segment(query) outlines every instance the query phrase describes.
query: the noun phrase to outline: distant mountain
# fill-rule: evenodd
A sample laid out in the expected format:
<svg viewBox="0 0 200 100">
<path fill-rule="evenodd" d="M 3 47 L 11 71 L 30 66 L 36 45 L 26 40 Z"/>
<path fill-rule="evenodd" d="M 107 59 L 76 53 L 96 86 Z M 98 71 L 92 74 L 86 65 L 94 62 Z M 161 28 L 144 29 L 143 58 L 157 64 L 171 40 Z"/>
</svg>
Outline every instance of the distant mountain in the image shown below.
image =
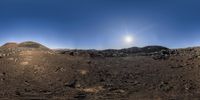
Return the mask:
<svg viewBox="0 0 200 100">
<path fill-rule="evenodd" d="M 67 51 L 81 52 L 85 52 L 92 53 L 97 52 L 105 54 L 109 53 L 113 54 L 111 53 L 124 53 L 128 54 L 137 53 L 146 53 L 157 52 L 163 50 L 168 50 L 168 48 L 162 46 L 158 46 L 154 45 L 154 46 L 139 47 L 135 47 L 120 49 L 114 49 L 98 50 L 88 50 L 72 49 L 73 50 L 69 49 L 64 49 L 54 50 L 56 51 L 64 53 Z M 12 42 L 7 43 L 0 47 L 3 48 L 14 48 L 18 47 L 31 48 L 35 48 L 39 49 L 48 50 L 49 48 L 39 43 L 31 41 L 28 41 L 20 43 L 19 44 Z"/>
<path fill-rule="evenodd" d="M 153 46 L 147 46 L 139 48 L 140 47 L 135 47 L 127 48 L 119 50 L 120 51 L 127 53 L 140 53 L 141 52 L 146 53 L 157 52 L 163 50 L 168 50 L 169 48 L 161 46 L 155 46 L 157 45 Z"/>
<path fill-rule="evenodd" d="M 82 55 L 93 57 L 122 57 L 134 54 L 141 54 L 156 53 L 160 53 L 160 51 L 164 51 L 168 52 L 169 50 L 168 48 L 161 46 L 147 46 L 145 47 L 135 47 L 120 49 L 114 49 L 98 50 L 87 50 L 71 49 L 73 50 L 69 49 L 64 49 L 54 50 L 58 53 L 62 54 L 66 54 L 74 56 L 84 56 Z"/>
</svg>

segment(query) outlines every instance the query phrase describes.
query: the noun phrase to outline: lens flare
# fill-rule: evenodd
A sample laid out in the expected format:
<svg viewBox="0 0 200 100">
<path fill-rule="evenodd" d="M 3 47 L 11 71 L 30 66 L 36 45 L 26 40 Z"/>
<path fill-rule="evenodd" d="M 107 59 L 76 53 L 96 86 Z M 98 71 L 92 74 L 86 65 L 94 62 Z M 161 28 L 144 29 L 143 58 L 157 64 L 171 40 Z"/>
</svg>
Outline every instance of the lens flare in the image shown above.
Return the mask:
<svg viewBox="0 0 200 100">
<path fill-rule="evenodd" d="M 124 37 L 124 42 L 128 44 L 132 43 L 133 41 L 133 37 L 128 35 Z"/>
</svg>

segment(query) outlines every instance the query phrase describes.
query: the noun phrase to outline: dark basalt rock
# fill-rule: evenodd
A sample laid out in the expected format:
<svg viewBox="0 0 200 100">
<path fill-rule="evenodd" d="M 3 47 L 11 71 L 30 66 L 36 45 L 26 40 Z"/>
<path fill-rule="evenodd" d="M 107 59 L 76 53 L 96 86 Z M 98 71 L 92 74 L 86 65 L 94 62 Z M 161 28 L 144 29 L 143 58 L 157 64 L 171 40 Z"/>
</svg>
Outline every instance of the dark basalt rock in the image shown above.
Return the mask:
<svg viewBox="0 0 200 100">
<path fill-rule="evenodd" d="M 75 88 L 77 81 L 78 80 L 72 80 L 72 81 L 65 83 L 65 85 L 66 87 Z"/>
<path fill-rule="evenodd" d="M 79 100 L 84 100 L 85 99 L 87 95 L 83 93 L 79 93 L 73 97 L 76 98 Z"/>
</svg>

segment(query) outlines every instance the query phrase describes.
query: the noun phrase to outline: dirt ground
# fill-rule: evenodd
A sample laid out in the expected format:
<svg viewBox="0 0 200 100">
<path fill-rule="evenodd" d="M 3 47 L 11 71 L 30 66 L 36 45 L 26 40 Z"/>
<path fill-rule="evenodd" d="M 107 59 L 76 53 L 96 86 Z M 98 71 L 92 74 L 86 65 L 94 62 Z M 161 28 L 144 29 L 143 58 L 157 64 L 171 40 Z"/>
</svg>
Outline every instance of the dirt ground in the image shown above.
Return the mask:
<svg viewBox="0 0 200 100">
<path fill-rule="evenodd" d="M 149 54 L 143 54 L 112 57 L 101 57 L 79 56 L 67 54 L 62 54 L 52 50 L 45 50 L 34 48 L 17 47 L 13 48 L 0 48 L 0 100 L 192 100 L 200 98 L 200 47 L 193 48 L 177 49 L 175 54 L 169 54 L 165 57 L 156 57 L 159 55 Z"/>
</svg>

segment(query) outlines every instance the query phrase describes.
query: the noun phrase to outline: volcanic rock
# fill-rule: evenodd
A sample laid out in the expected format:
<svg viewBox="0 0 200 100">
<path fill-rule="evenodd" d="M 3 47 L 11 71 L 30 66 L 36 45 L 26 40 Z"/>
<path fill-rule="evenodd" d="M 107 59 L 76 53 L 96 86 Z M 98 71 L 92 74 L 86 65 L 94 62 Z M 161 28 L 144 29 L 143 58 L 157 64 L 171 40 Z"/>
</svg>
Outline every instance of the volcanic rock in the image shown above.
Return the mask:
<svg viewBox="0 0 200 100">
<path fill-rule="evenodd" d="M 77 81 L 78 80 L 72 80 L 72 81 L 65 83 L 65 85 L 66 87 L 75 88 Z"/>
</svg>

